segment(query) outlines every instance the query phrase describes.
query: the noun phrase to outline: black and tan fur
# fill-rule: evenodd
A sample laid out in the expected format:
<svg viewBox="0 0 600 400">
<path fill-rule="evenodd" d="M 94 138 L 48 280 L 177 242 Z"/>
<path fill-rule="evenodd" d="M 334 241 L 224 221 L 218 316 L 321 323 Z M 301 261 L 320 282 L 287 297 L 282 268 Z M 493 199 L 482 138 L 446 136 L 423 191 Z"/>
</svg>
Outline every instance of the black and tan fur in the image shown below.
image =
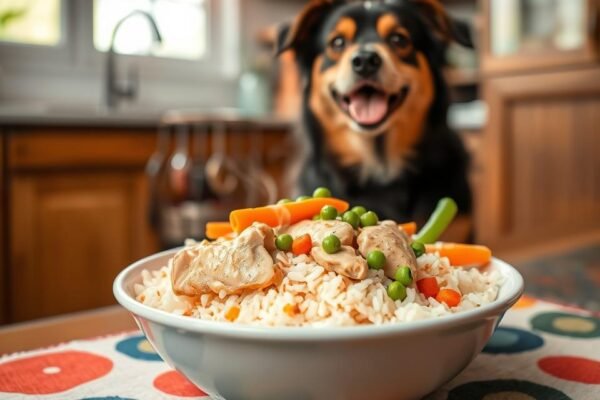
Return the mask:
<svg viewBox="0 0 600 400">
<path fill-rule="evenodd" d="M 331 0 L 315 0 L 310 2 L 292 24 L 282 28 L 279 37 L 279 52 L 294 50 L 303 78 L 303 120 L 307 141 L 307 155 L 301 178 L 302 189 L 306 192 L 317 186 L 329 186 L 335 195 L 378 212 L 381 218 L 392 218 L 399 221 L 422 220 L 431 212 L 439 198 L 450 195 L 458 202 L 461 212 L 468 214 L 471 209 L 471 198 L 467 178 L 468 157 L 459 138 L 446 125 L 447 91 L 441 72 L 443 48 L 451 39 L 469 45 L 468 37 L 464 38 L 436 0 L 353 1 Z M 384 119 L 372 126 L 359 124 L 348 112 L 348 93 L 364 84 L 386 94 L 388 101 L 388 111 Z M 357 64 L 353 64 L 358 51 L 378 66 L 372 76 L 357 76 Z"/>
</svg>

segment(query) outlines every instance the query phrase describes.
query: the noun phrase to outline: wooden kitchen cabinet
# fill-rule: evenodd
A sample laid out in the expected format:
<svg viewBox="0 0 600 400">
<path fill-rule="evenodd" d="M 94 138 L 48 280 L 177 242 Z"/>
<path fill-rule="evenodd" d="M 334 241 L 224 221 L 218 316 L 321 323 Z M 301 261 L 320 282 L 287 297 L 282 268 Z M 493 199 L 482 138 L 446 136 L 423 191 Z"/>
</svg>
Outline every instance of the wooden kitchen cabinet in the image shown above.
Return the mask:
<svg viewBox="0 0 600 400">
<path fill-rule="evenodd" d="M 476 224 L 477 240 L 499 250 L 507 248 L 515 249 L 558 240 L 579 235 L 596 235 L 600 229 L 600 158 L 597 153 L 600 148 L 600 67 L 596 65 L 569 70 L 516 76 L 490 78 L 485 80 L 483 93 L 490 110 L 490 119 L 485 131 L 483 147 L 479 155 L 483 168 L 477 195 Z"/>
<path fill-rule="evenodd" d="M 7 321 L 7 287 L 5 278 L 7 267 L 7 258 L 5 248 L 5 241 L 7 226 L 5 219 L 5 205 L 6 187 L 4 169 L 5 161 L 4 151 L 5 147 L 4 143 L 5 141 L 0 128 L 0 326 Z"/>
<path fill-rule="evenodd" d="M 146 164 L 157 148 L 156 128 L 102 128 L 19 127 L 0 130 L 0 227 L 0 260 L 4 261 L 0 270 L 0 295 L 1 299 L 0 324 L 18 322 L 114 304 L 112 283 L 118 272 L 133 261 L 160 250 L 164 243 L 159 243 L 157 228 L 150 225 L 150 186 L 145 170 Z M 285 174 L 290 145 L 287 124 L 272 128 L 254 128 L 232 133 L 227 138 L 226 151 L 232 159 L 248 157 L 254 145 L 262 161 L 264 170 L 273 178 L 279 195 L 287 197 L 290 184 Z M 212 150 L 212 138 L 201 141 L 204 146 L 204 162 Z M 172 154 L 175 142 L 172 136 L 165 150 Z M 244 201 L 241 197 L 236 204 Z M 184 239 L 173 244 L 179 245 Z"/>
<path fill-rule="evenodd" d="M 120 270 L 133 261 L 158 249 L 148 222 L 148 189 L 143 167 L 154 148 L 155 136 L 150 132 L 140 132 L 105 130 L 68 131 L 62 130 L 15 131 L 8 136 L 8 165 L 10 182 L 9 231 L 9 314 L 11 323 L 113 304 L 112 281 Z"/>
</svg>

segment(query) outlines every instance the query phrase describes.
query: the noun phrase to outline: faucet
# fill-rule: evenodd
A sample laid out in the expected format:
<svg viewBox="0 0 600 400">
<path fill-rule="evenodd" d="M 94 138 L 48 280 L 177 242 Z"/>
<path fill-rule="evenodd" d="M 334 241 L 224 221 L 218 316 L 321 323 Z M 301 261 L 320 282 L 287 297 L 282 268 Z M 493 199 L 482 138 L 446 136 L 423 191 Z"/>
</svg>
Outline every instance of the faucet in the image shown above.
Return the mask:
<svg viewBox="0 0 600 400">
<path fill-rule="evenodd" d="M 155 43 L 162 43 L 162 38 L 155 20 L 150 13 L 140 10 L 135 10 L 120 20 L 115 26 L 112 33 L 109 49 L 107 53 L 107 59 L 105 81 L 105 104 L 110 109 L 116 108 L 120 99 L 133 99 L 137 96 L 138 86 L 137 70 L 130 68 L 128 75 L 128 82 L 124 85 L 118 85 L 116 79 L 116 67 L 115 62 L 116 54 L 114 50 L 114 45 L 116 36 L 123 23 L 130 18 L 136 15 L 140 15 L 145 17 L 149 22 Z"/>
</svg>

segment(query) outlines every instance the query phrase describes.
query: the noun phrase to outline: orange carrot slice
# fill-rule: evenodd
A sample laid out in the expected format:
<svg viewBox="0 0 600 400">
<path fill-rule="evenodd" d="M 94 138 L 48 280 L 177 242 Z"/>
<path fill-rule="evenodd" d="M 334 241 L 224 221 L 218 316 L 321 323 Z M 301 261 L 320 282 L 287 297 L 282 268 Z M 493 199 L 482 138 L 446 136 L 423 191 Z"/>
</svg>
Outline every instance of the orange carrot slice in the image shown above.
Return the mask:
<svg viewBox="0 0 600 400">
<path fill-rule="evenodd" d="M 312 219 L 314 215 L 318 214 L 324 206 L 329 205 L 335 207 L 340 214 L 346 211 L 349 207 L 348 203 L 342 200 L 334 198 L 313 198 L 307 200 L 256 208 L 252 208 L 235 210 L 230 213 L 230 223 L 234 232 L 239 233 L 255 222 L 261 222 L 273 227 L 281 225 L 290 225 L 305 219 Z"/>
<path fill-rule="evenodd" d="M 225 314 L 225 318 L 229 321 L 232 322 L 236 320 L 238 317 L 240 312 L 240 308 L 236 306 L 232 306 Z"/>
<path fill-rule="evenodd" d="M 233 230 L 229 222 L 207 222 L 205 230 L 205 236 L 209 239 L 213 240 L 222 237 L 226 236 L 233 233 Z"/>
<path fill-rule="evenodd" d="M 410 236 L 416 233 L 417 229 L 417 224 L 414 222 L 408 222 L 410 223 L 399 224 L 400 229 L 401 228 Z"/>
<path fill-rule="evenodd" d="M 309 234 L 305 234 L 293 240 L 292 247 L 292 254 L 297 255 L 307 254 L 311 251 L 312 247 L 312 240 Z"/>
<path fill-rule="evenodd" d="M 417 287 L 419 291 L 427 297 L 436 297 L 439 292 L 439 286 L 435 277 L 430 277 L 426 278 L 423 278 L 417 281 Z"/>
<path fill-rule="evenodd" d="M 441 303 L 445 303 L 450 307 L 454 307 L 460 304 L 461 298 L 461 294 L 453 289 L 441 289 L 436 296 L 436 300 Z"/>
<path fill-rule="evenodd" d="M 488 247 L 479 245 L 473 245 L 450 243 L 435 243 L 437 244 L 426 245 L 426 253 L 433 253 L 438 252 L 441 257 L 447 257 L 449 260 L 451 265 L 458 266 L 477 266 L 479 267 L 487 265 L 491 260 L 492 255 L 491 251 Z"/>
</svg>

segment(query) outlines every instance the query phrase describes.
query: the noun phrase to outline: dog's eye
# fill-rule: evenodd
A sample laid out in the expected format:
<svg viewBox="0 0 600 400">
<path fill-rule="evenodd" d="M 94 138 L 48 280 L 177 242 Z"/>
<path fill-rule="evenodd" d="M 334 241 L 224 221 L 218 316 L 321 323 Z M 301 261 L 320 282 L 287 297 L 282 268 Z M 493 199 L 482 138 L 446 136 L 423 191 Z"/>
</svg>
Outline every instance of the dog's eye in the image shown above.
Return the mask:
<svg viewBox="0 0 600 400">
<path fill-rule="evenodd" d="M 335 51 L 337 52 L 341 52 L 345 48 L 346 42 L 345 38 L 341 36 L 336 36 L 336 37 L 332 39 L 330 43 L 330 47 Z"/>
<path fill-rule="evenodd" d="M 408 47 L 410 43 L 410 39 L 404 35 L 399 33 L 392 33 L 388 38 L 388 42 L 393 46 L 399 48 L 404 48 Z"/>
</svg>

